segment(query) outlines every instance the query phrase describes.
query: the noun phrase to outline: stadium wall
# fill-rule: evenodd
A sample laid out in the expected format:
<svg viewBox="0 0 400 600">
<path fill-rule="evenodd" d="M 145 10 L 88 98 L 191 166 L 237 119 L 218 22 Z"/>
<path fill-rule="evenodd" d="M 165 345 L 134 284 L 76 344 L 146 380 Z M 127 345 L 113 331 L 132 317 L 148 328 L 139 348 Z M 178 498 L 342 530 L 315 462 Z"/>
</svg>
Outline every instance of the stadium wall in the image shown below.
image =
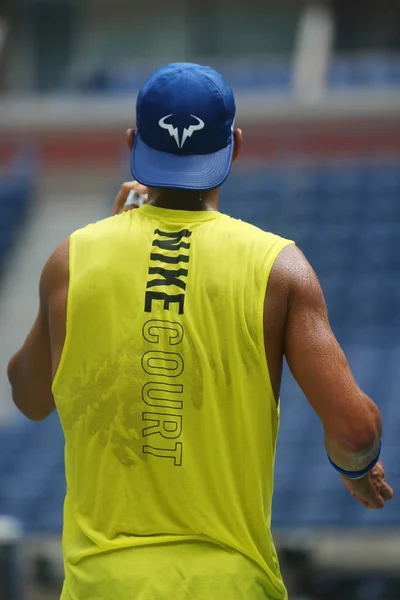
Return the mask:
<svg viewBox="0 0 400 600">
<path fill-rule="evenodd" d="M 372 156 L 376 154 L 400 155 L 400 93 L 380 93 L 330 95 L 324 102 L 305 104 L 286 97 L 269 98 L 264 95 L 237 95 L 238 110 L 237 125 L 244 129 L 245 137 L 242 165 L 268 161 L 295 159 L 345 158 L 351 156 Z M 134 99 L 66 99 L 8 98 L 0 101 L 0 162 L 4 162 L 22 145 L 35 146 L 46 168 L 105 166 L 118 164 L 125 150 L 124 132 L 127 127 L 134 126 Z"/>
</svg>

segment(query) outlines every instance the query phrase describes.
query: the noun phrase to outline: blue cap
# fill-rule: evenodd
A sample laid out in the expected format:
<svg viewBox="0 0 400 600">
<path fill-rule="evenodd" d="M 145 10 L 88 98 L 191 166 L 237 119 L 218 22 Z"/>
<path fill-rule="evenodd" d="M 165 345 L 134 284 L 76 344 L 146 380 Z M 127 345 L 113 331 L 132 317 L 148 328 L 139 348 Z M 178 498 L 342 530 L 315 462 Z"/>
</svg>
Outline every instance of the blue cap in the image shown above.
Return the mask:
<svg viewBox="0 0 400 600">
<path fill-rule="evenodd" d="M 131 168 L 133 177 L 142 184 L 151 187 L 159 187 L 206 190 L 218 187 L 224 183 L 231 169 L 233 150 L 233 130 L 235 115 L 235 103 L 232 90 L 219 73 L 211 68 L 189 63 L 174 63 L 160 68 L 153 72 L 140 91 L 137 102 L 136 134 L 131 159 Z"/>
</svg>

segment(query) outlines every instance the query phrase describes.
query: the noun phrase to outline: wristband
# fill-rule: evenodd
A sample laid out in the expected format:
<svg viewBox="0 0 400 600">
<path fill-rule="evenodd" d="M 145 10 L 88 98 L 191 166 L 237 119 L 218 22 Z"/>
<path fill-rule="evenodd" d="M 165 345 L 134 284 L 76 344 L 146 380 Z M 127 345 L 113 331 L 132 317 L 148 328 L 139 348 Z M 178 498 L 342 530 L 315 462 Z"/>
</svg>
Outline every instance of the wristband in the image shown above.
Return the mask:
<svg viewBox="0 0 400 600">
<path fill-rule="evenodd" d="M 367 467 L 362 470 L 356 471 L 348 471 L 340 467 L 334 463 L 328 455 L 328 458 L 330 463 L 336 471 L 337 471 L 343 476 L 349 479 L 359 479 L 363 477 L 369 473 L 375 466 L 378 462 L 380 458 L 381 451 L 382 441 L 380 441 L 379 449 L 378 453 L 376 457 Z"/>
</svg>

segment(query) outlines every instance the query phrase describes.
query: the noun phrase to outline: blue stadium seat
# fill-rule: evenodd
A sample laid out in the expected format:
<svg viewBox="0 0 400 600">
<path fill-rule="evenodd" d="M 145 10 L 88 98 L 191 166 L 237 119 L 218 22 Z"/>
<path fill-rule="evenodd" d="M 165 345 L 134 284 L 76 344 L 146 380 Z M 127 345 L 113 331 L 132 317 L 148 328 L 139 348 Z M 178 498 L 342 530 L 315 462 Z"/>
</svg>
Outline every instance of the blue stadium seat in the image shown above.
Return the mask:
<svg viewBox="0 0 400 600">
<path fill-rule="evenodd" d="M 381 88 L 396 87 L 400 85 L 400 58 L 388 56 L 378 54 L 377 56 L 359 57 L 354 58 L 350 57 L 338 58 L 333 61 L 329 77 L 329 82 L 332 88 L 340 90 L 347 88 Z"/>
<path fill-rule="evenodd" d="M 378 54 L 364 57 L 337 57 L 332 61 L 328 78 L 328 84 L 333 90 L 395 88 L 400 86 L 400 60 L 398 56 L 387 56 Z M 257 60 L 256 59 L 232 62 L 214 62 L 213 66 L 227 79 L 236 91 L 247 90 L 262 90 L 269 93 L 291 94 L 293 85 L 293 69 L 289 62 L 284 60 Z M 148 66 L 123 67 L 110 69 L 106 64 L 97 64 L 92 66 L 86 72 L 71 82 L 66 91 L 83 93 L 114 94 L 120 94 L 133 93 L 140 89 L 148 75 Z"/>
<path fill-rule="evenodd" d="M 235 90 L 248 89 L 272 92 L 286 93 L 291 90 L 292 82 L 292 67 L 287 61 L 279 61 L 251 60 L 234 64 L 225 62 L 213 65 L 230 83 Z M 80 77 L 70 85 L 68 89 L 85 93 L 118 94 L 133 93 L 140 89 L 148 76 L 148 67 L 125 68 L 115 69 L 110 70 L 106 65 L 97 65 L 92 67 L 90 71 Z"/>
<path fill-rule="evenodd" d="M 31 513 L 41 505 L 40 501 L 42 497 L 43 489 L 56 472 L 56 467 L 60 465 L 63 457 L 63 438 L 57 415 L 53 415 L 43 423 L 35 423 L 27 422 L 13 430 L 15 440 L 9 439 L 10 445 L 9 450 L 13 449 L 13 454 L 8 452 L 9 467 L 5 470 L 4 465 L 0 475 L 0 513 L 16 516 L 24 522 L 25 526 L 29 528 Z"/>
<path fill-rule="evenodd" d="M 15 160 L 15 162 L 6 174 L 0 174 L 0 274 L 5 265 L 9 253 L 16 239 L 18 233 L 27 215 L 28 207 L 33 195 L 32 174 L 28 165 L 23 164 L 23 161 Z"/>
</svg>

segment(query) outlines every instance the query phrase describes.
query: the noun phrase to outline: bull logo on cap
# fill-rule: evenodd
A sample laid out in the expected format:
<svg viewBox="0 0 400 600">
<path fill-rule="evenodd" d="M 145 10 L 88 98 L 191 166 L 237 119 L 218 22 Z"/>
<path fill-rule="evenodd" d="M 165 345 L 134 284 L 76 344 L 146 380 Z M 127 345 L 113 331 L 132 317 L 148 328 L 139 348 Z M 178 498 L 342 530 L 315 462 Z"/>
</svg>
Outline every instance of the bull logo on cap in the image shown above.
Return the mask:
<svg viewBox="0 0 400 600">
<path fill-rule="evenodd" d="M 178 148 L 182 148 L 188 138 L 192 136 L 194 132 L 201 130 L 205 127 L 205 123 L 201 119 L 194 115 L 190 115 L 192 118 L 197 120 L 198 124 L 191 125 L 187 128 L 184 128 L 182 136 L 182 140 L 180 142 L 179 136 L 179 132 L 178 127 L 174 127 L 172 123 L 166 123 L 166 120 L 173 116 L 173 113 L 172 113 L 160 119 L 159 126 L 169 132 L 170 136 L 174 138 L 177 144 Z"/>
</svg>

